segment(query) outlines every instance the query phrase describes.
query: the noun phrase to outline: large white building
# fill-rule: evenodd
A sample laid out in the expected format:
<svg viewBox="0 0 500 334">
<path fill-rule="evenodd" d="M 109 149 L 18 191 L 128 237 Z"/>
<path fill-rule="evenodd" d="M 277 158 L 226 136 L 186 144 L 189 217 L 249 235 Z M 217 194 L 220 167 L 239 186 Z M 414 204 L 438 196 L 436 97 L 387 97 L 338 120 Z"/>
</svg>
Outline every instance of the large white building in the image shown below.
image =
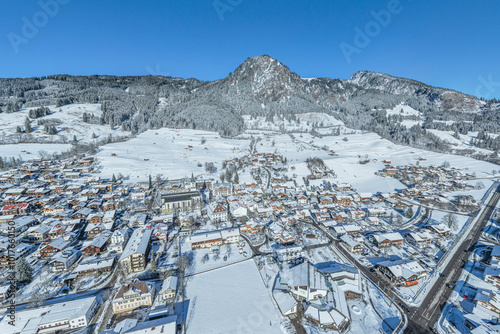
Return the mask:
<svg viewBox="0 0 500 334">
<path fill-rule="evenodd" d="M 97 297 L 92 297 L 68 301 L 27 310 L 17 311 L 14 325 L 9 324 L 10 318 L 5 316 L 0 323 L 0 333 L 5 334 L 17 334 L 54 333 L 54 332 L 87 327 L 90 323 L 99 305 Z"/>
<path fill-rule="evenodd" d="M 122 285 L 122 286 L 115 297 L 112 302 L 112 308 L 114 314 L 130 311 L 142 306 L 151 306 L 153 302 L 154 291 L 154 283 L 148 283 L 139 281 L 128 284 Z"/>
<path fill-rule="evenodd" d="M 191 245 L 191 249 L 204 248 L 209 248 L 213 246 L 219 246 L 223 244 L 238 243 L 240 240 L 240 232 L 239 228 L 226 228 L 228 229 L 218 230 L 214 231 L 202 232 L 195 234 L 190 237 Z"/>
<path fill-rule="evenodd" d="M 311 301 L 326 296 L 329 289 L 327 285 L 327 281 L 321 273 L 308 263 L 303 263 L 284 271 L 279 279 L 280 285 L 287 284 L 291 292 L 294 297 L 299 300 L 306 300 Z"/>
<path fill-rule="evenodd" d="M 150 241 L 152 233 L 152 229 L 147 229 L 137 228 L 133 233 L 124 250 L 120 257 L 119 262 L 125 272 L 130 273 L 135 272 L 139 272 L 145 270 L 147 260 L 147 256 L 149 252 L 150 246 Z"/>
<path fill-rule="evenodd" d="M 207 207 L 207 214 L 212 222 L 224 222 L 228 221 L 229 217 L 228 211 L 227 208 L 227 204 L 220 202 L 211 202 Z"/>
</svg>

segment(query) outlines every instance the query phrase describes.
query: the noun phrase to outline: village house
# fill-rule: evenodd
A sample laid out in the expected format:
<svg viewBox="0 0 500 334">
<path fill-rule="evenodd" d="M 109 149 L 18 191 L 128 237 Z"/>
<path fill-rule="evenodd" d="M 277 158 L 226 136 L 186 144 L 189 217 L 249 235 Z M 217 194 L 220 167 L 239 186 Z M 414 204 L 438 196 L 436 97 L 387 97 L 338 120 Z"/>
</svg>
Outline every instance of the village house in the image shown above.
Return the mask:
<svg viewBox="0 0 500 334">
<path fill-rule="evenodd" d="M 346 264 L 333 261 L 323 262 L 314 264 L 314 267 L 324 275 L 336 283 L 344 293 L 346 299 L 357 299 L 361 297 L 363 292 L 361 277 L 358 269 L 354 266 Z"/>
<path fill-rule="evenodd" d="M 394 282 L 408 286 L 417 284 L 419 282 L 416 280 L 423 278 L 428 274 L 426 270 L 416 261 L 400 260 L 393 261 L 389 260 L 390 261 L 384 261 L 377 264 L 377 268 Z"/>
<path fill-rule="evenodd" d="M 302 260 L 304 257 L 302 246 L 280 246 L 273 248 L 273 252 L 276 259 L 281 262 L 291 262 L 299 260 Z"/>
<path fill-rule="evenodd" d="M 305 195 L 305 194 L 301 194 L 297 196 L 296 199 L 298 203 L 299 204 L 304 205 L 308 203 L 308 196 Z"/>
<path fill-rule="evenodd" d="M 91 256 L 81 260 L 73 271 L 78 277 L 98 276 L 106 273 L 110 273 L 114 269 L 115 263 L 115 257 L 107 257 L 103 258 L 99 257 Z"/>
<path fill-rule="evenodd" d="M 88 240 L 83 244 L 82 249 L 82 254 L 86 255 L 86 256 L 99 254 L 105 250 L 106 249 L 106 245 L 109 243 L 112 233 L 111 231 L 105 231 L 93 238 L 92 240 Z"/>
<path fill-rule="evenodd" d="M 6 235 L 11 233 L 14 232 L 12 229 L 12 226 L 15 226 L 15 232 L 16 235 L 21 235 L 19 234 L 23 233 L 29 229 L 29 228 L 38 224 L 38 220 L 30 216 L 25 216 L 13 219 L 13 224 L 11 223 L 4 223 L 0 224 L 0 233 L 2 233 Z"/>
<path fill-rule="evenodd" d="M 58 273 L 66 271 L 80 258 L 81 252 L 77 250 L 68 249 L 57 253 L 52 257 L 49 263 L 51 267 L 52 272 Z"/>
<path fill-rule="evenodd" d="M 230 212 L 232 216 L 236 218 L 240 218 L 247 217 L 248 211 L 247 207 L 242 203 L 239 201 L 235 201 L 233 202 L 229 202 Z"/>
<path fill-rule="evenodd" d="M 500 267 L 497 266 L 499 265 L 493 265 L 486 267 L 483 274 L 483 278 L 485 282 L 493 285 L 500 289 Z"/>
<path fill-rule="evenodd" d="M 108 246 L 108 250 L 113 251 L 115 251 L 119 253 L 123 252 L 123 250 L 130 236 L 130 229 L 129 229 L 125 227 L 124 228 L 115 230 L 111 236 L 111 241 L 109 245 Z"/>
<path fill-rule="evenodd" d="M 161 288 L 158 294 L 158 297 L 161 302 L 165 302 L 171 299 L 175 298 L 177 287 L 178 280 L 176 276 L 169 276 L 168 278 L 164 280 Z"/>
<path fill-rule="evenodd" d="M 324 276 L 311 265 L 307 261 L 298 265 L 283 271 L 281 275 L 278 279 L 281 284 L 287 284 L 293 296 L 298 300 L 305 300 L 312 301 L 326 296 L 329 288 L 326 284 L 326 280 Z"/>
<path fill-rule="evenodd" d="M 220 202 L 211 202 L 207 207 L 207 214 L 211 221 L 214 222 L 224 222 L 228 221 L 229 217 L 229 216 L 227 208 L 227 204 Z"/>
<path fill-rule="evenodd" d="M 491 314 L 492 312 L 492 318 L 496 318 L 498 320 L 500 317 L 500 295 L 497 293 L 491 290 L 480 288 L 476 293 L 474 300 L 475 302 L 475 308 L 482 308 Z"/>
<path fill-rule="evenodd" d="M 399 232 L 392 232 L 390 233 L 386 233 L 374 234 L 370 235 L 370 238 L 373 243 L 378 247 L 389 247 L 393 245 L 399 245 L 403 242 L 403 238 Z"/>
<path fill-rule="evenodd" d="M 177 325 L 177 321 L 178 315 L 163 316 L 153 319 L 150 316 L 149 320 L 140 323 L 120 333 L 114 333 L 117 334 L 141 334 L 145 333 L 154 334 L 176 334 L 178 331 Z"/>
<path fill-rule="evenodd" d="M 438 224 L 428 225 L 426 227 L 434 233 L 440 236 L 446 236 L 450 234 L 451 233 L 451 229 L 449 227 L 442 223 Z"/>
<path fill-rule="evenodd" d="M 23 243 L 19 243 L 13 248 L 8 247 L 0 253 L 0 268 L 5 268 L 10 266 L 16 263 L 16 261 L 28 255 L 33 250 L 33 246 L 28 244 Z"/>
<path fill-rule="evenodd" d="M 165 244 L 168 240 L 169 229 L 167 224 L 161 223 L 157 223 L 154 227 L 153 232 L 152 239 L 156 241 L 157 240 Z"/>
<path fill-rule="evenodd" d="M 26 240 L 34 242 L 41 242 L 47 239 L 48 237 L 48 232 L 52 229 L 48 226 L 44 225 L 39 225 L 37 226 L 33 226 L 29 228 L 25 236 Z"/>
<path fill-rule="evenodd" d="M 338 194 L 334 196 L 335 202 L 337 205 L 344 206 L 348 206 L 352 205 L 353 201 L 353 197 L 350 195 L 348 195 Z"/>
<path fill-rule="evenodd" d="M 241 232 L 252 233 L 257 233 L 261 231 L 263 227 L 263 221 L 262 223 L 259 219 L 251 218 L 245 222 L 245 226 L 241 228 Z"/>
<path fill-rule="evenodd" d="M 313 214 L 315 219 L 319 222 L 326 221 L 331 219 L 331 215 L 327 212 L 317 212 Z"/>
<path fill-rule="evenodd" d="M 92 209 L 84 207 L 86 208 L 82 208 L 84 209 L 79 210 L 72 215 L 72 218 L 77 219 L 87 219 L 87 218 L 93 211 Z"/>
<path fill-rule="evenodd" d="M 376 208 L 366 208 L 364 209 L 366 213 L 367 217 L 386 217 L 388 216 L 387 209 L 379 207 L 374 207 Z"/>
<path fill-rule="evenodd" d="M 434 239 L 434 237 L 429 231 L 425 230 L 419 230 L 421 231 L 412 232 L 407 234 L 406 236 L 406 240 L 410 243 L 417 246 L 427 245 L 431 243 Z"/>
<path fill-rule="evenodd" d="M 98 235 L 106 231 L 109 231 L 112 227 L 112 223 L 106 223 L 108 224 L 102 223 L 87 223 L 86 227 L 85 228 L 86 238 L 88 239 L 92 239 L 96 237 Z"/>
<path fill-rule="evenodd" d="M 88 224 L 99 224 L 103 222 L 104 213 L 100 212 L 96 213 L 93 213 L 88 215 L 86 219 Z"/>
<path fill-rule="evenodd" d="M 215 246 L 219 246 L 223 244 L 238 243 L 240 239 L 240 232 L 239 228 L 230 228 L 226 229 L 213 231 L 202 232 L 194 234 L 190 237 L 191 245 L 192 250 L 200 248 L 209 248 Z"/>
<path fill-rule="evenodd" d="M 364 246 L 360 243 L 354 240 L 351 236 L 347 234 L 343 234 L 340 238 L 344 245 L 350 252 L 355 253 L 360 253 L 364 251 Z"/>
<path fill-rule="evenodd" d="M 145 306 L 151 306 L 153 301 L 154 291 L 154 284 L 140 281 L 136 281 L 131 283 L 122 285 L 122 286 L 112 301 L 112 306 L 113 314 L 116 314 L 131 311 L 140 307 Z"/>
<path fill-rule="evenodd" d="M 64 250 L 70 243 L 70 241 L 65 241 L 63 237 L 59 237 L 59 238 L 53 240 L 49 243 L 44 246 L 40 249 L 40 257 L 43 259 L 48 259 L 54 255 L 56 253 Z"/>
<path fill-rule="evenodd" d="M 282 290 L 276 289 L 277 290 L 273 290 L 273 297 L 280 311 L 283 316 L 289 316 L 294 314 L 297 313 L 298 308 L 297 307 L 298 304 L 296 300 L 288 293 Z"/>
<path fill-rule="evenodd" d="M 33 208 L 31 204 L 25 203 L 24 204 L 20 204 L 6 205 L 1 208 L 0 214 L 3 215 L 22 215 L 27 214 L 32 211 Z"/>
<path fill-rule="evenodd" d="M 232 183 L 219 183 L 221 184 L 216 184 L 213 188 L 212 192 L 214 197 L 220 196 L 227 197 L 233 194 L 233 187 Z"/>
<path fill-rule="evenodd" d="M 348 328 L 350 323 L 349 314 L 349 309 L 342 292 L 335 283 L 333 284 L 324 301 L 320 302 L 312 301 L 307 307 L 304 312 L 304 317 L 311 322 L 323 330 L 333 330 L 342 333 Z"/>
<path fill-rule="evenodd" d="M 271 207 L 258 207 L 256 210 L 257 215 L 261 218 L 265 218 L 270 217 L 273 213 L 273 208 Z"/>
<path fill-rule="evenodd" d="M 355 220 L 359 220 L 365 217 L 366 213 L 364 210 L 360 209 L 349 208 L 348 210 L 347 208 L 347 213 L 350 219 Z"/>
<path fill-rule="evenodd" d="M 351 235 L 358 234 L 363 230 L 360 226 L 352 224 L 347 224 L 343 225 L 339 225 L 333 226 L 331 228 L 336 236 L 339 237 L 346 234 Z"/>
</svg>

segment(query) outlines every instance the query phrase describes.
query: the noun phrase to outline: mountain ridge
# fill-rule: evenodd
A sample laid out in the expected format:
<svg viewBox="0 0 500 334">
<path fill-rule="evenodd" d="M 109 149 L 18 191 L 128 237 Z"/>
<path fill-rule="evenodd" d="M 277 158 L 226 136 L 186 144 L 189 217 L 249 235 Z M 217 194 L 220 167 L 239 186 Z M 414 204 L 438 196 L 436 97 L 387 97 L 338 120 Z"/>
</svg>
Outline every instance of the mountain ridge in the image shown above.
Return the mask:
<svg viewBox="0 0 500 334">
<path fill-rule="evenodd" d="M 103 112 L 99 123 L 119 125 L 125 130 L 135 133 L 158 127 L 190 128 L 216 131 L 226 136 L 234 136 L 244 132 L 245 126 L 242 115 L 264 116 L 270 121 L 275 117 L 294 119 L 295 114 L 313 112 L 325 113 L 338 118 L 352 128 L 391 133 L 404 130 L 381 131 L 379 126 L 388 127 L 379 111 L 391 109 L 399 105 L 408 105 L 421 113 L 423 119 L 450 116 L 464 118 L 463 114 L 477 115 L 483 113 L 486 102 L 467 94 L 450 89 L 434 87 L 418 81 L 376 72 L 357 71 L 348 80 L 324 77 L 303 79 L 281 62 L 267 55 L 261 55 L 248 58 L 224 78 L 212 81 L 203 81 L 195 78 L 183 79 L 156 75 L 138 76 L 120 76 L 104 75 L 82 76 L 58 75 L 37 78 L 15 79 L 0 79 L 0 109 L 10 112 L 20 108 L 54 105 L 59 106 L 75 103 L 101 103 Z"/>
</svg>

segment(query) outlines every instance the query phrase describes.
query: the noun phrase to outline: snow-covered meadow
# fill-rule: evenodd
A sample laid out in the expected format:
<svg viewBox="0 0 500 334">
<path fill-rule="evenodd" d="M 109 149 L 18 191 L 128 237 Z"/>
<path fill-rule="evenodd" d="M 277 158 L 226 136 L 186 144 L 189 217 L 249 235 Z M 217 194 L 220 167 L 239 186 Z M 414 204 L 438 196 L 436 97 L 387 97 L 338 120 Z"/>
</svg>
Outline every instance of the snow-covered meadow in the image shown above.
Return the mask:
<svg viewBox="0 0 500 334">
<path fill-rule="evenodd" d="M 222 160 L 242 156 L 249 153 L 250 137 L 260 138 L 256 148 L 258 152 L 283 154 L 292 168 L 285 174 L 296 180 L 299 186 L 303 184 L 302 177 L 310 174 L 305 161 L 308 157 L 320 157 L 338 176 L 330 182 L 348 182 L 359 192 L 390 192 L 404 187 L 400 182 L 393 178 L 380 177 L 374 174 L 385 166 L 385 161 L 390 161 L 392 165 L 403 165 L 414 164 L 418 161 L 421 166 L 440 165 L 446 161 L 452 166 L 474 173 L 480 178 L 490 178 L 492 169 L 498 169 L 497 165 L 462 156 L 426 151 L 395 144 L 373 133 L 364 133 L 343 128 L 340 136 L 327 136 L 319 137 L 306 133 L 283 134 L 271 131 L 257 130 L 249 130 L 244 134 L 236 138 L 223 138 L 213 132 L 194 130 L 163 129 L 149 130 L 128 141 L 103 146 L 97 156 L 101 162 L 103 176 L 108 177 L 119 173 L 130 176 L 130 181 L 146 181 L 149 175 L 161 174 L 168 179 L 174 179 L 205 174 L 204 162 L 213 162 L 219 171 L 211 176 L 218 178 Z M 365 159 L 370 161 L 365 164 L 358 163 Z M 206 141 L 201 145 L 203 137 Z"/>
<path fill-rule="evenodd" d="M 17 133 L 18 126 L 24 131 L 26 117 L 29 117 L 29 113 L 33 108 L 26 108 L 14 113 L 0 113 L 0 143 L 5 144 L 0 146 L 0 156 L 5 157 L 17 157 L 21 156 L 23 160 L 31 160 L 40 158 L 38 151 L 45 151 L 51 154 L 65 151 L 70 148 L 70 144 L 75 137 L 78 142 L 86 142 L 97 141 L 110 135 L 114 137 L 121 137 L 131 135 L 127 132 L 123 132 L 118 126 L 111 130 L 111 125 L 100 125 L 98 121 L 102 113 L 100 104 L 72 104 L 59 107 L 54 106 L 47 106 L 50 110 L 51 114 L 34 119 L 30 119 L 31 123 L 32 132 L 28 133 Z M 46 122 L 55 125 L 57 132 L 56 134 L 48 134 L 44 129 L 44 125 L 38 125 L 38 122 Z M 84 113 L 94 116 L 92 123 L 83 121 L 83 117 Z M 21 136 L 23 141 L 29 142 L 17 144 Z M 30 152 L 32 155 L 27 155 L 24 151 Z"/>
<path fill-rule="evenodd" d="M 239 334 L 248 333 L 282 333 L 282 323 L 286 321 L 282 318 L 273 301 L 261 278 L 254 260 L 248 260 L 227 267 L 193 276 L 188 278 L 186 298 L 189 302 L 187 314 L 186 333 L 193 333 L 218 334 L 225 333 Z"/>
</svg>

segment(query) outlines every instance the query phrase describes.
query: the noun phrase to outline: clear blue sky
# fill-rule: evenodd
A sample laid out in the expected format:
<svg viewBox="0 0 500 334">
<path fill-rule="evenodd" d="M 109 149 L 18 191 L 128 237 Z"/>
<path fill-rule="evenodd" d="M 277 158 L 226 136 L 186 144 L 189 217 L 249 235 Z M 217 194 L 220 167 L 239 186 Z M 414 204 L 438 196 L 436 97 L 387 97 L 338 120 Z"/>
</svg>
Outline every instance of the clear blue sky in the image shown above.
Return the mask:
<svg viewBox="0 0 500 334">
<path fill-rule="evenodd" d="M 250 56 L 267 54 L 279 60 L 303 77 L 319 77 L 348 78 L 358 70 L 376 71 L 414 79 L 433 85 L 454 89 L 475 95 L 500 98 L 500 1 L 424 0 L 417 1 L 405 0 L 396 1 L 284 0 L 271 1 L 249 0 L 168 1 L 40 0 L 52 6 L 43 6 L 37 1 L 2 1 L 0 16 L 0 77 L 26 77 L 65 73 L 77 75 L 103 74 L 130 75 L 158 74 L 211 80 L 224 77 Z M 378 24 L 372 13 L 392 10 L 390 18 Z M 364 32 L 371 28 L 369 40 L 356 39 L 356 27 Z M 351 47 L 347 58 L 340 45 Z M 52 5 L 55 1 L 62 2 L 57 9 Z"/>
</svg>

